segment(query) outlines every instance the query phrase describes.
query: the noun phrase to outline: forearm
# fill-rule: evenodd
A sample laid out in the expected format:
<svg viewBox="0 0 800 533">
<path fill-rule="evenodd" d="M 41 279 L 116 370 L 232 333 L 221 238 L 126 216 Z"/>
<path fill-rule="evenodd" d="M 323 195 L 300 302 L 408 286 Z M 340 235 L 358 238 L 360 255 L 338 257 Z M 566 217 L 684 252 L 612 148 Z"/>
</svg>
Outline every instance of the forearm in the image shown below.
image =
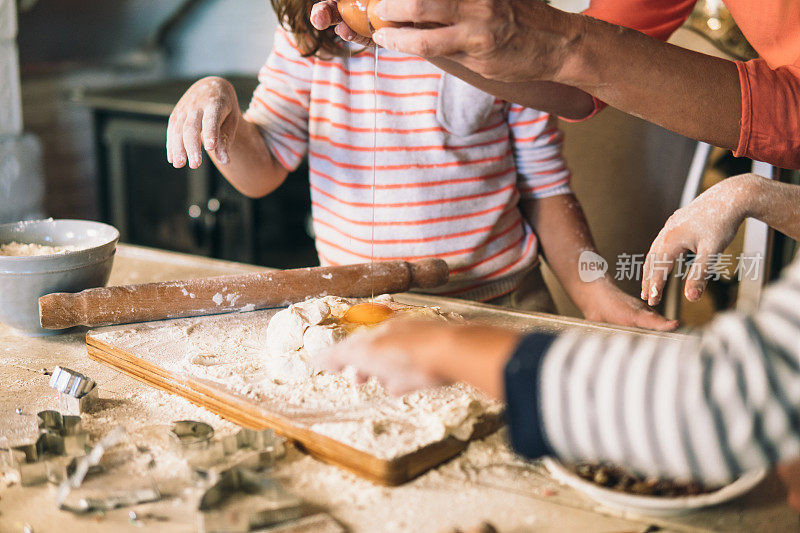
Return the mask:
<svg viewBox="0 0 800 533">
<path fill-rule="evenodd" d="M 256 126 L 247 120 L 240 119 L 234 141 L 228 145 L 228 160 L 226 164 L 222 163 L 214 151 L 209 152 L 210 157 L 219 170 L 232 185 L 244 195 L 254 198 L 265 196 L 281 185 L 289 173 L 272 154 Z"/>
<path fill-rule="evenodd" d="M 440 57 L 441 58 L 427 58 L 430 63 L 478 88 L 503 100 L 572 120 L 580 120 L 591 114 L 594 109 L 594 102 L 591 95 L 579 89 L 558 83 L 546 81 L 508 83 L 485 78 L 452 60 Z"/>
<path fill-rule="evenodd" d="M 746 176 L 751 180 L 751 192 L 748 196 L 750 206 L 746 213 L 746 215 L 762 221 L 773 228 L 796 240 L 800 240 L 800 186 L 778 182 L 755 175 Z"/>
<path fill-rule="evenodd" d="M 521 334 L 508 330 L 488 326 L 470 325 L 441 329 L 442 341 L 431 346 L 435 352 L 426 357 L 424 362 L 420 359 L 419 364 L 430 365 L 430 371 L 444 382 L 463 382 L 471 384 L 488 395 L 497 399 L 503 399 L 503 380 L 502 369 L 521 338 Z M 442 350 L 443 345 L 448 349 Z"/>
<path fill-rule="evenodd" d="M 698 233 L 702 224 L 725 223 L 730 229 L 731 238 L 736 230 L 746 218 L 750 217 L 762 221 L 774 229 L 783 233 L 796 240 L 800 240 L 800 186 L 768 179 L 756 174 L 745 174 L 731 177 L 712 187 L 695 201 L 705 200 L 692 215 L 688 215 L 688 219 L 697 219 L 691 230 Z M 730 240 L 725 239 L 716 248 L 727 246 Z M 706 217 L 715 217 L 713 221 Z M 708 234 L 707 228 L 702 234 Z M 722 251 L 715 249 L 711 252 Z"/>
<path fill-rule="evenodd" d="M 737 68 L 733 62 L 694 52 L 662 42 L 635 31 L 584 16 L 564 13 L 562 20 L 568 46 L 560 67 L 554 73 L 552 80 L 582 89 L 617 108 L 688 137 L 726 148 L 735 149 L 739 141 L 741 110 L 741 91 Z"/>
<path fill-rule="evenodd" d="M 513 102 L 532 103 L 524 94 L 540 92 L 542 81 L 553 82 L 584 91 L 626 112 L 690 137 L 728 148 L 738 146 L 742 103 L 738 69 L 734 63 L 669 45 L 641 33 L 582 15 L 564 12 L 537 1 L 493 0 L 490 10 L 482 0 L 444 0 L 424 2 L 404 2 L 400 0 L 382 0 L 374 12 L 385 20 L 434 25 L 428 28 L 381 28 L 373 34 L 373 41 L 386 48 L 427 57 L 447 57 L 483 77 L 504 82 L 509 85 L 483 85 Z"/>
<path fill-rule="evenodd" d="M 579 270 L 580 256 L 585 251 L 595 251 L 596 249 L 588 224 L 580 204 L 573 194 L 568 194 L 533 200 L 527 200 L 522 203 L 523 212 L 537 235 L 541 250 L 548 264 L 571 299 L 584 312 L 590 300 L 591 287 L 605 282 L 604 278 L 588 284 L 580 281 Z"/>
</svg>

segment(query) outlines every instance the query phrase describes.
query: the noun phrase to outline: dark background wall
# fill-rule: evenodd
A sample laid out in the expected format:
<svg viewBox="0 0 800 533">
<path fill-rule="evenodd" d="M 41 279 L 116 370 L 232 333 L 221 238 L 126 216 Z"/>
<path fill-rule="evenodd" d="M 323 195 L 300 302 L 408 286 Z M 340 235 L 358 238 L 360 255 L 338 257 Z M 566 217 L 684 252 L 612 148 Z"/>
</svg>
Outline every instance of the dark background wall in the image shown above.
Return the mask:
<svg viewBox="0 0 800 533">
<path fill-rule="evenodd" d="M 75 91 L 100 87 L 141 83 L 166 77 L 199 77 L 206 74 L 246 73 L 254 76 L 270 49 L 276 20 L 268 2 L 264 0 L 40 0 L 20 3 L 18 38 L 22 83 L 23 109 L 25 129 L 39 136 L 43 144 L 45 181 L 44 211 L 48 216 L 61 217 L 93 218 L 97 215 L 96 174 L 89 110 L 70 102 Z"/>
</svg>

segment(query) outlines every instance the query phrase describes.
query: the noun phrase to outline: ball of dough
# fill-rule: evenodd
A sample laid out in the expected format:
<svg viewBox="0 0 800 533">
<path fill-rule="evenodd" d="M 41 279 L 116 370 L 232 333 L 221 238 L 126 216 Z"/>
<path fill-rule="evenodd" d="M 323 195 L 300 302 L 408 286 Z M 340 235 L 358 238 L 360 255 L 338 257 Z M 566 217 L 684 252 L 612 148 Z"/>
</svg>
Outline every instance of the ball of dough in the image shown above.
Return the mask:
<svg viewBox="0 0 800 533">
<path fill-rule="evenodd" d="M 315 325 L 307 328 L 303 337 L 304 348 L 311 360 L 316 359 L 326 349 L 343 340 L 347 336 L 347 332 L 344 327 L 333 325 Z"/>
<path fill-rule="evenodd" d="M 312 299 L 292 305 L 289 309 L 292 309 L 301 316 L 306 325 L 315 325 L 320 323 L 327 319 L 331 314 L 331 309 L 325 299 Z"/>
<path fill-rule="evenodd" d="M 328 322 L 335 322 L 352 304 L 349 300 L 334 296 L 321 297 L 294 304 L 274 315 L 267 326 L 267 352 L 271 355 L 281 355 L 301 349 L 304 345 L 304 334 L 309 327 L 316 326 Z"/>
<path fill-rule="evenodd" d="M 308 325 L 303 315 L 292 306 L 288 308 L 280 311 L 271 318 L 267 327 L 267 350 L 270 355 L 280 355 L 297 350 L 303 346 L 303 336 Z"/>
</svg>

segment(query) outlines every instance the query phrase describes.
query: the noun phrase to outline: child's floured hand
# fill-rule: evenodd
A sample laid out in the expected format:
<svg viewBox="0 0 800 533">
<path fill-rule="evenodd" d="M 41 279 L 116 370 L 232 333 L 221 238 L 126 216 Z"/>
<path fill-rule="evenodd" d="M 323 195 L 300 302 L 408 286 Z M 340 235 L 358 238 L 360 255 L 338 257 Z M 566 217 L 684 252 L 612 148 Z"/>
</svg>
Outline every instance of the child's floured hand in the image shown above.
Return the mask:
<svg viewBox="0 0 800 533">
<path fill-rule="evenodd" d="M 520 334 L 510 330 L 479 324 L 454 324 L 436 320 L 389 320 L 375 330 L 354 335 L 329 350 L 319 358 L 319 364 L 325 369 L 337 371 L 350 367 L 354 368 L 357 379 L 362 382 L 371 377 L 377 378 L 391 394 L 400 395 L 419 389 L 455 382 L 465 382 L 500 400 L 503 396 L 503 368 L 520 340 Z"/>
<path fill-rule="evenodd" d="M 426 363 L 430 363 L 432 358 L 428 352 L 441 346 L 438 336 L 444 327 L 440 322 L 393 321 L 375 330 L 357 333 L 346 340 L 323 353 L 318 362 L 323 368 L 333 371 L 340 371 L 346 368 L 354 368 L 356 379 L 360 382 L 364 382 L 371 377 L 376 377 L 389 393 L 398 396 L 419 389 L 435 386 L 443 383 Z"/>
<path fill-rule="evenodd" d="M 310 20 L 312 24 L 316 29 L 321 31 L 326 29 L 335 25 L 334 32 L 341 38 L 346 41 L 366 46 L 374 44 L 371 40 L 360 35 L 343 22 L 337 6 L 336 0 L 323 0 L 314 4 L 310 14 Z"/>
<path fill-rule="evenodd" d="M 698 301 L 708 284 L 709 272 L 718 257 L 733 240 L 739 227 L 747 216 L 747 210 L 754 195 L 755 184 L 764 179 L 752 173 L 729 178 L 710 188 L 686 206 L 676 211 L 668 220 L 652 244 L 644 264 L 641 298 L 656 306 L 661 300 L 664 288 L 679 257 L 686 251 L 694 252 L 696 256 L 685 276 L 684 296 L 690 301 Z"/>
<path fill-rule="evenodd" d="M 228 148 L 234 140 L 241 113 L 234 88 L 228 81 L 218 77 L 206 77 L 193 84 L 178 102 L 169 118 L 166 147 L 167 151 L 167 160 L 176 168 L 181 168 L 188 162 L 190 168 L 195 169 L 202 164 L 202 147 L 224 165 L 229 162 Z"/>
<path fill-rule="evenodd" d="M 610 323 L 615 325 L 639 327 L 659 331 L 674 331 L 678 326 L 678 321 L 667 319 L 639 299 L 624 292 L 610 282 L 602 280 L 592 282 L 598 284 L 590 303 L 584 306 L 583 313 L 588 320 Z"/>
</svg>

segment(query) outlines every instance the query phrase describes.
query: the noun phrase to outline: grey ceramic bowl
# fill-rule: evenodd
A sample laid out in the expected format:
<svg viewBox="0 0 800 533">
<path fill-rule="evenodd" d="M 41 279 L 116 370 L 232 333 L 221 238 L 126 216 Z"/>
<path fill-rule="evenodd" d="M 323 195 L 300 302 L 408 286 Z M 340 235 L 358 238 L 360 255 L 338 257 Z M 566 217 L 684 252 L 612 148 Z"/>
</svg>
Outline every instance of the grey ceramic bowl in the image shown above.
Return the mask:
<svg viewBox="0 0 800 533">
<path fill-rule="evenodd" d="M 59 332 L 41 328 L 39 320 L 38 297 L 55 292 L 76 292 L 93 287 L 103 286 L 107 283 L 112 267 L 116 245 L 120 233 L 112 226 L 92 221 L 61 219 L 48 219 L 0 225 L 0 244 L 16 242 L 55 246 L 77 245 L 84 249 L 59 254 L 36 256 L 0 256 L 0 321 L 28 335 L 44 335 Z"/>
</svg>

